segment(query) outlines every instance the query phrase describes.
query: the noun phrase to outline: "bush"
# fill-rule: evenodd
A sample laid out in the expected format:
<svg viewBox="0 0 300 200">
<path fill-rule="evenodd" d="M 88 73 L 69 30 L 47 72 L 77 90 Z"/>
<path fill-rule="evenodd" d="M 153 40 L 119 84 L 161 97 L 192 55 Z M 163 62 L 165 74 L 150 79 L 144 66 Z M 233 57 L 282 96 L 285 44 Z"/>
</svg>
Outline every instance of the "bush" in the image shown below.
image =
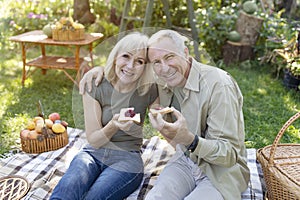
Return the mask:
<svg viewBox="0 0 300 200">
<path fill-rule="evenodd" d="M 255 48 L 258 58 L 262 63 L 266 63 L 271 65 L 270 73 L 275 74 L 277 78 L 282 74 L 282 70 L 286 67 L 287 60 L 290 58 L 285 58 L 284 53 L 289 53 L 293 54 L 295 50 L 297 32 L 297 27 L 298 21 L 289 21 L 285 18 L 282 18 L 281 15 L 283 11 L 277 13 L 273 13 L 270 17 L 269 15 L 264 15 L 264 20 L 263 27 L 260 33 L 260 37 L 258 42 Z"/>
</svg>

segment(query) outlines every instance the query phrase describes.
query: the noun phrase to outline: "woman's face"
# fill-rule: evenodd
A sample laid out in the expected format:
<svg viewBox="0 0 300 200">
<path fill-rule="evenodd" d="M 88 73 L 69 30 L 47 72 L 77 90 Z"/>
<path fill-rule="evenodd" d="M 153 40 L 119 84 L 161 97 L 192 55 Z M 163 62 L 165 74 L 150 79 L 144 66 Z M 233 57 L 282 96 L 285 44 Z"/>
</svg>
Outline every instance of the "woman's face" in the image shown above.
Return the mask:
<svg viewBox="0 0 300 200">
<path fill-rule="evenodd" d="M 116 59 L 115 66 L 115 72 L 119 80 L 123 84 L 131 84 L 137 82 L 137 81 L 141 76 L 143 72 L 146 63 L 145 50 L 138 50 L 136 51 L 119 53 Z"/>
</svg>

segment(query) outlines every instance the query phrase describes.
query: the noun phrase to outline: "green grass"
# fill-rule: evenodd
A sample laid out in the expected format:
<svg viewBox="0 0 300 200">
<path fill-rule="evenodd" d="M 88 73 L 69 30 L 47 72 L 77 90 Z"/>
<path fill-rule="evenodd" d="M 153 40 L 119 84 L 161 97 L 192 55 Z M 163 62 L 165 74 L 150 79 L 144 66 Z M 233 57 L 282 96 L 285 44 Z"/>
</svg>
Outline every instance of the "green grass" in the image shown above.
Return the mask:
<svg viewBox="0 0 300 200">
<path fill-rule="evenodd" d="M 21 78 L 22 68 L 21 57 L 19 47 L 9 51 L 1 51 L 0 64 L 0 89 L 1 93 L 0 100 L 0 155 L 5 153 L 11 150 L 20 148 L 19 141 L 19 133 L 29 120 L 37 115 L 37 102 L 41 100 L 46 116 L 52 112 L 59 112 L 62 119 L 68 122 L 70 127 L 74 127 L 84 129 L 81 97 L 73 83 L 66 77 L 62 71 L 56 70 L 48 70 L 46 75 L 42 75 L 39 69 L 26 80 L 24 88 L 21 85 Z M 270 74 L 267 66 L 259 66 L 254 65 L 249 68 L 242 68 L 238 66 L 224 68 L 234 76 L 241 89 L 244 96 L 244 110 L 246 137 L 246 143 L 247 147 L 259 148 L 272 143 L 277 133 L 285 122 L 300 109 L 300 92 L 290 91 L 283 87 L 281 79 L 276 79 Z M 287 142 L 299 142 L 299 123 L 294 123 L 297 128 L 290 127 L 287 134 L 285 134 L 282 141 Z M 148 138 L 157 134 L 149 124 L 146 118 L 145 133 L 145 137 Z M 30 53 L 32 57 L 36 56 L 40 51 L 34 48 Z M 69 72 L 75 77 L 74 70 Z"/>
<path fill-rule="evenodd" d="M 252 66 L 252 69 L 242 69 L 238 67 L 235 67 L 227 69 L 236 79 L 244 96 L 244 116 L 245 120 L 246 142 L 247 147 L 260 148 L 273 142 L 275 137 L 283 125 L 291 116 L 300 111 L 300 93 L 293 90 L 288 90 L 283 86 L 281 78 L 277 79 L 272 76 L 269 72 L 270 71 L 268 66 Z M 292 124 L 299 129 L 295 129 L 291 126 L 283 136 L 281 142 L 300 142 L 300 135 L 299 131 L 300 125 L 299 120 Z"/>
</svg>

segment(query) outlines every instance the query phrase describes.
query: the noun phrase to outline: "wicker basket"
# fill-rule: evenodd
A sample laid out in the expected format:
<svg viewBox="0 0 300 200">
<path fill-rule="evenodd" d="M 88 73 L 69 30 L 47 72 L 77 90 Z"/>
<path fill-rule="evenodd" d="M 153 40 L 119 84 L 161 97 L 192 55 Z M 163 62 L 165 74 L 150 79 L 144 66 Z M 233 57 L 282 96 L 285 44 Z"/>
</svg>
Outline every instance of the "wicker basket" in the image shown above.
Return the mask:
<svg viewBox="0 0 300 200">
<path fill-rule="evenodd" d="M 53 40 L 60 41 L 71 41 L 84 40 L 85 38 L 85 30 L 83 29 L 67 30 L 57 29 L 53 29 L 52 32 L 52 36 Z"/>
<path fill-rule="evenodd" d="M 27 153 L 35 153 L 33 154 L 39 153 L 56 150 L 63 147 L 68 144 L 68 135 L 66 130 L 65 132 L 64 132 L 60 134 L 56 134 L 55 137 L 51 138 L 45 138 L 41 141 L 40 141 L 37 139 L 23 139 L 21 136 L 21 141 L 22 151 L 26 152 Z"/>
<path fill-rule="evenodd" d="M 270 200 L 293 200 L 300 199 L 300 144 L 279 144 L 279 141 L 286 130 L 294 121 L 300 117 L 300 112 L 290 118 L 283 126 L 277 135 L 272 145 L 267 146 L 258 150 L 257 153 L 257 159 L 261 164 L 266 184 L 267 194 L 267 198 Z"/>
<path fill-rule="evenodd" d="M 0 199 L 3 200 L 18 200 L 25 196 L 29 190 L 30 186 L 29 182 L 23 177 L 16 175 L 12 175 L 8 176 L 2 177 L 0 179 Z"/>
</svg>

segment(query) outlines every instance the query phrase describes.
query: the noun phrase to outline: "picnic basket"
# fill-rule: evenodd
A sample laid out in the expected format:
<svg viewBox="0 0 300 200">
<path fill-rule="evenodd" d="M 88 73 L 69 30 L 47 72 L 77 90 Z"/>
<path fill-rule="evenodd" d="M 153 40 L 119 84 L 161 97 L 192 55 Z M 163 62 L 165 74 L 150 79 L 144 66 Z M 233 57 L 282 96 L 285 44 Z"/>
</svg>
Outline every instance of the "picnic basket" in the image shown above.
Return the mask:
<svg viewBox="0 0 300 200">
<path fill-rule="evenodd" d="M 64 132 L 60 134 L 56 134 L 55 137 L 46 137 L 42 140 L 34 139 L 23 139 L 21 136 L 21 143 L 22 151 L 23 151 L 27 153 L 31 153 L 36 154 L 59 149 L 67 145 L 68 143 L 68 135 L 66 130 L 65 132 Z"/>
<path fill-rule="evenodd" d="M 261 164 L 266 185 L 267 193 L 267 198 L 270 200 L 285 200 L 283 199 L 293 200 L 300 199 L 300 144 L 292 144 L 288 143 L 284 144 L 279 144 L 279 142 L 284 133 L 287 129 L 294 121 L 300 117 L 300 112 L 298 112 L 287 121 L 282 127 L 278 133 L 272 145 L 269 145 L 257 150 L 257 159 Z"/>
<path fill-rule="evenodd" d="M 1 177 L 0 180 L 0 199 L 3 200 L 16 200 L 20 199 L 24 196 L 25 196 L 28 191 L 30 187 L 30 185 L 28 181 L 23 177 L 16 175 L 11 175 L 9 176 Z"/>
<path fill-rule="evenodd" d="M 67 145 L 69 141 L 68 139 L 67 126 L 67 122 L 61 121 L 58 113 L 52 113 L 53 117 L 52 121 L 49 114 L 49 119 L 45 119 L 44 115 L 45 116 L 42 105 L 40 99 L 37 104 L 38 112 L 38 116 L 31 121 L 30 126 L 28 126 L 20 132 L 21 143 L 22 151 L 35 154 L 56 150 L 63 147 Z M 39 122 L 42 125 L 38 125 Z M 56 127 L 54 131 L 54 126 Z M 55 114 L 55 119 L 54 117 Z"/>
</svg>

